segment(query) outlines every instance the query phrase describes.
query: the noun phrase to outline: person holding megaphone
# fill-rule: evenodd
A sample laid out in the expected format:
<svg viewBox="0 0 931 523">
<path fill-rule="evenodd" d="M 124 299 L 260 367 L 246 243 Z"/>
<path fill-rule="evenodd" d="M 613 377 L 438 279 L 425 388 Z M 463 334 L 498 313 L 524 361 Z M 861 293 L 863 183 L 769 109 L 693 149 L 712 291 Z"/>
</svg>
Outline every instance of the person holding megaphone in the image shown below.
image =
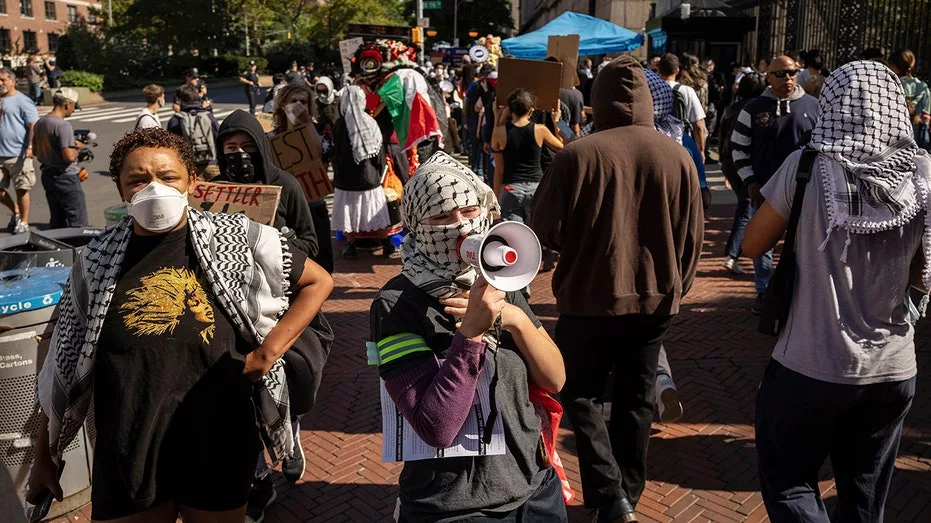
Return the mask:
<svg viewBox="0 0 931 523">
<path fill-rule="evenodd" d="M 442 151 L 425 161 L 404 187 L 402 217 L 409 232 L 401 247 L 403 270 L 378 292 L 371 307 L 371 340 L 377 344 L 379 372 L 388 394 L 401 414 L 425 443 L 441 450 L 451 446 L 463 428 L 478 392 L 491 398 L 491 407 L 485 422 L 485 439 L 490 432 L 503 432 L 504 454 L 438 458 L 406 462 L 399 481 L 398 522 L 459 520 L 488 521 L 510 520 L 567 522 L 562 485 L 541 432 L 552 417 L 538 415 L 536 400 L 560 391 L 566 376 L 559 351 L 514 285 L 505 285 L 511 292 L 496 289 L 488 283 L 496 279 L 485 266 L 478 269 L 458 254 L 465 239 L 487 234 L 500 209 L 492 190 L 473 172 Z M 501 240 L 483 239 L 479 250 L 500 255 L 500 266 L 517 263 L 524 247 L 504 247 Z M 477 391 L 483 382 L 483 375 L 491 376 L 489 391 Z"/>
</svg>

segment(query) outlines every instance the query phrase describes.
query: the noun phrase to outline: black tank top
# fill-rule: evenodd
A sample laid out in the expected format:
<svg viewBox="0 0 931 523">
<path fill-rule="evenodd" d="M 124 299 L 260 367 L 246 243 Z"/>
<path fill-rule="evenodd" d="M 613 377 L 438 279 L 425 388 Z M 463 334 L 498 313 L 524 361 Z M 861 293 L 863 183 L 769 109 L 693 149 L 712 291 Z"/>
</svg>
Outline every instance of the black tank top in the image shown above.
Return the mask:
<svg viewBox="0 0 931 523">
<path fill-rule="evenodd" d="M 503 183 L 539 182 L 543 175 L 541 164 L 541 146 L 537 144 L 535 136 L 535 124 L 531 122 L 523 127 L 518 127 L 509 122 L 506 125 L 507 144 L 502 152 L 504 159 L 504 170 Z"/>
</svg>

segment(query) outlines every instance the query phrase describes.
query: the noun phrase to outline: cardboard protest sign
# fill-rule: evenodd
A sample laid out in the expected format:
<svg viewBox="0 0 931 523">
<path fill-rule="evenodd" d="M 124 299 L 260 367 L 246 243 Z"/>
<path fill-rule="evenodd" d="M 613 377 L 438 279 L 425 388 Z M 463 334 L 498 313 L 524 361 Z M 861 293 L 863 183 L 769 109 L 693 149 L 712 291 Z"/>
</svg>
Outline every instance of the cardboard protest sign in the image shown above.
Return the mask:
<svg viewBox="0 0 931 523">
<path fill-rule="evenodd" d="M 565 36 L 549 36 L 547 55 L 557 58 L 563 65 L 561 87 L 564 88 L 572 88 L 579 84 L 577 69 L 580 40 L 580 35 L 569 35 Z"/>
<path fill-rule="evenodd" d="M 320 139 L 312 125 L 306 125 L 278 135 L 271 139 L 271 143 L 274 153 L 274 160 L 276 165 L 292 174 L 300 183 L 309 202 L 322 199 L 333 192 L 333 187 L 327 175 L 327 171 L 322 159 L 322 145 Z"/>
<path fill-rule="evenodd" d="M 559 63 L 535 60 L 530 60 L 503 58 L 498 63 L 497 104 L 503 106 L 512 92 L 517 89 L 524 88 L 534 92 L 537 100 L 536 109 L 555 110 L 559 105 L 559 92 L 563 65 Z"/>
<path fill-rule="evenodd" d="M 188 196 L 190 206 L 199 209 L 212 212 L 229 214 L 242 213 L 254 221 L 267 225 L 273 225 L 275 219 L 282 190 L 280 186 L 259 184 L 238 184 L 219 182 L 211 182 L 197 181 Z"/>
<path fill-rule="evenodd" d="M 257 113 L 255 116 L 256 118 L 262 126 L 264 132 L 268 133 L 274 130 L 274 118 L 273 114 L 269 113 Z"/>
<path fill-rule="evenodd" d="M 360 37 L 342 40 L 339 43 L 340 54 L 344 72 L 351 72 L 351 59 L 359 47 L 363 46 L 364 40 Z"/>
</svg>

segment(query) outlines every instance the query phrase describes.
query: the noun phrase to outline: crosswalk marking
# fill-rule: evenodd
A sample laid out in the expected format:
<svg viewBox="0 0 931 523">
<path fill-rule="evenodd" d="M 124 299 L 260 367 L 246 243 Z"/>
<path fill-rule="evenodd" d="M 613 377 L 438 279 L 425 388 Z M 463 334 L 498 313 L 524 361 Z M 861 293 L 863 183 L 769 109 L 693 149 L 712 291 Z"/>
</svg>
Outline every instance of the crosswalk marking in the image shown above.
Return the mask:
<svg viewBox="0 0 931 523">
<path fill-rule="evenodd" d="M 85 123 L 101 122 L 106 121 L 110 123 L 121 124 L 125 124 L 135 122 L 142 107 L 141 105 L 135 107 L 117 106 L 94 106 L 85 108 L 77 112 L 65 120 L 76 122 Z M 167 106 L 159 109 L 158 114 L 164 125 L 170 117 L 175 114 L 171 106 Z M 237 109 L 216 111 L 213 113 L 218 122 L 222 122 L 224 118 Z M 39 115 L 43 116 L 49 113 L 51 109 L 50 107 L 43 107 L 39 109 Z"/>
<path fill-rule="evenodd" d="M 169 118 L 173 114 L 173 110 L 170 106 L 164 107 L 158 111 L 159 118 L 165 119 Z M 134 122 L 138 116 L 138 108 L 133 116 L 129 117 L 112 120 L 113 123 L 125 123 Z"/>
</svg>

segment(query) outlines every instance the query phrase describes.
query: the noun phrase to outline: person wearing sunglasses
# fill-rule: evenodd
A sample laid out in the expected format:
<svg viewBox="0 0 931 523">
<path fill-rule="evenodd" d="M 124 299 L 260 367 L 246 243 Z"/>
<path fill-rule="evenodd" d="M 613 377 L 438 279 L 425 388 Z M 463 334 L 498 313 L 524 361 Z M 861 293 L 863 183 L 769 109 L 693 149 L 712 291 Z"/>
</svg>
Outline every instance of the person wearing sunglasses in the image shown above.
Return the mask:
<svg viewBox="0 0 931 523">
<path fill-rule="evenodd" d="M 818 100 L 807 94 L 797 82 L 799 69 L 797 63 L 788 56 L 779 56 L 770 62 L 766 78 L 769 85 L 762 95 L 748 102 L 741 111 L 730 138 L 733 164 L 746 187 L 751 200 L 751 207 L 754 212 L 761 207 L 764 201 L 761 189 L 792 152 L 807 144 L 820 114 Z M 772 274 L 772 250 L 753 260 L 757 297 L 752 308 L 754 315 L 762 312 L 763 298 Z"/>
</svg>

